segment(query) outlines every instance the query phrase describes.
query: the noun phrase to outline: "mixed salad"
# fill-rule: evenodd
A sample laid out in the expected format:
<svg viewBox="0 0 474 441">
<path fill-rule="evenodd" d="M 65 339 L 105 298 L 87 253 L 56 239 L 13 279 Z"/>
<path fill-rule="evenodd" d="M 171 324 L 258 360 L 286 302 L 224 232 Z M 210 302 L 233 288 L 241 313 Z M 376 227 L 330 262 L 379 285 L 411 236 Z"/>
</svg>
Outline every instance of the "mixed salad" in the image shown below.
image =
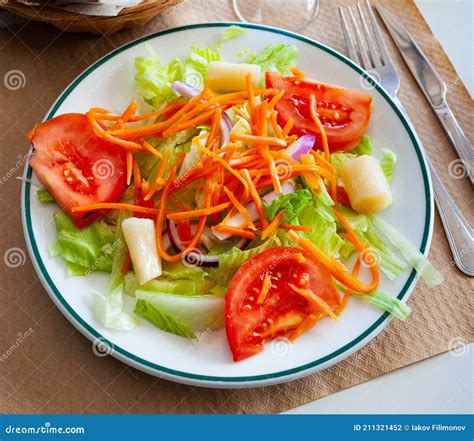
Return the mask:
<svg viewBox="0 0 474 441">
<path fill-rule="evenodd" d="M 372 96 L 310 79 L 295 66 L 298 48 L 284 44 L 272 44 L 258 54 L 242 50 L 243 63 L 232 63 L 221 60 L 221 45 L 245 31 L 232 25 L 214 47 L 192 47 L 188 58 L 163 63 L 151 49 L 147 56 L 135 59 L 137 95 L 121 113 L 95 106 L 85 113 L 66 113 L 35 126 L 28 135 L 35 151 L 29 162 L 44 187 L 37 194 L 42 202 L 56 201 L 62 210 L 54 214 L 58 240 L 51 246 L 51 253 L 66 260 L 68 275 L 83 276 L 99 270 L 110 273 L 108 286 L 102 293 L 93 293 L 93 315 L 104 327 L 129 332 L 144 319 L 164 331 L 192 340 L 202 332 L 225 327 L 233 358 L 236 362 L 263 351 L 264 343 L 282 335 L 293 341 L 325 318 L 337 320 L 353 297 L 405 320 L 410 311 L 409 306 L 378 290 L 380 276 L 394 279 L 409 268 L 415 268 L 431 287 L 443 279 L 424 256 L 378 214 L 392 203 L 390 184 L 396 165 L 396 154 L 388 148 L 373 156 L 371 141 L 365 134 L 371 119 Z M 124 295 L 133 298 L 134 310 L 125 307 Z"/>
</svg>

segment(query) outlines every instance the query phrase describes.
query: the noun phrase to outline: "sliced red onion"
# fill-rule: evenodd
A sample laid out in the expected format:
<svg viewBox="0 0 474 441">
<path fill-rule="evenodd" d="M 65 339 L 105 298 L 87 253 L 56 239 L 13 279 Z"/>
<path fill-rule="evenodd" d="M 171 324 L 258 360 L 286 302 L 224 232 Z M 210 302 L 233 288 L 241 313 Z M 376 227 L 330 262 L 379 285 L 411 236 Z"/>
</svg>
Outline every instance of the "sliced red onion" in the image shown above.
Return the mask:
<svg viewBox="0 0 474 441">
<path fill-rule="evenodd" d="M 184 97 L 185 98 L 189 99 L 200 94 L 201 93 L 198 89 L 187 83 L 182 81 L 176 81 L 172 83 L 171 88 L 180 95 Z"/>
<path fill-rule="evenodd" d="M 221 131 L 221 147 L 222 147 L 228 144 L 230 140 L 230 133 L 232 126 L 231 120 L 230 118 L 225 111 L 222 114 L 220 125 Z"/>
<path fill-rule="evenodd" d="M 302 155 L 309 153 L 313 147 L 315 142 L 315 136 L 311 135 L 303 135 L 291 144 L 286 150 L 286 154 L 293 159 L 298 161 Z"/>
<path fill-rule="evenodd" d="M 170 238 L 169 240 L 169 235 L 167 234 L 167 230 L 164 230 L 162 234 L 162 242 L 164 249 L 168 249 L 171 245 Z"/>
<path fill-rule="evenodd" d="M 188 253 L 183 259 L 190 265 L 208 267 L 215 267 L 219 265 L 218 255 L 204 255 L 197 249 Z M 175 222 L 166 219 L 166 231 L 167 231 L 170 243 L 173 248 L 177 253 L 182 252 L 185 248 L 181 244 Z M 251 240 L 243 237 L 235 246 L 242 250 L 248 246 Z"/>
<path fill-rule="evenodd" d="M 282 192 L 283 193 L 279 194 L 273 191 L 269 193 L 262 197 L 262 202 L 263 201 L 265 205 L 269 205 L 275 199 L 283 194 L 293 193 L 296 189 L 292 182 L 287 181 L 282 184 Z M 229 219 L 226 224 L 227 226 L 236 227 L 241 227 L 245 222 L 245 221 L 240 213 L 237 213 Z M 252 222 L 258 220 L 258 215 L 255 203 L 251 202 L 245 206 L 246 209 Z M 224 240 L 228 239 L 232 235 L 229 233 L 221 232 L 217 231 L 213 231 L 213 234 L 220 240 Z"/>
</svg>

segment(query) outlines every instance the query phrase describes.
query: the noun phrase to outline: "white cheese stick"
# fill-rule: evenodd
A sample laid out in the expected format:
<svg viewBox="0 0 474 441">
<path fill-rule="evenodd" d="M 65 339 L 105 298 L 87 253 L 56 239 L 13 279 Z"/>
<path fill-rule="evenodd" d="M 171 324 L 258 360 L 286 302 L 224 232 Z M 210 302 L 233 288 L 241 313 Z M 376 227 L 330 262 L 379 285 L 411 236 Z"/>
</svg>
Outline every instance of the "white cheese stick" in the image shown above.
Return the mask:
<svg viewBox="0 0 474 441">
<path fill-rule="evenodd" d="M 132 263 L 138 282 L 142 285 L 152 279 L 161 275 L 162 271 L 161 260 L 158 254 L 156 244 L 155 227 L 154 222 L 150 219 L 132 217 L 124 220 L 122 223 L 122 228 L 125 240 L 129 250 Z"/>
<path fill-rule="evenodd" d="M 375 213 L 383 210 L 389 206 L 392 202 L 392 194 L 388 183 L 378 160 L 374 156 L 363 155 L 352 160 L 347 163 L 341 168 L 340 173 L 344 183 L 344 187 L 348 195 L 352 208 L 359 213 Z"/>
<path fill-rule="evenodd" d="M 208 80 L 210 88 L 216 91 L 224 92 L 241 91 L 246 90 L 246 78 L 247 74 L 251 73 L 253 87 L 258 88 L 261 76 L 261 69 L 259 65 L 255 65 L 242 63 L 233 63 L 216 61 L 212 61 L 209 65 L 208 76 Z"/>
</svg>

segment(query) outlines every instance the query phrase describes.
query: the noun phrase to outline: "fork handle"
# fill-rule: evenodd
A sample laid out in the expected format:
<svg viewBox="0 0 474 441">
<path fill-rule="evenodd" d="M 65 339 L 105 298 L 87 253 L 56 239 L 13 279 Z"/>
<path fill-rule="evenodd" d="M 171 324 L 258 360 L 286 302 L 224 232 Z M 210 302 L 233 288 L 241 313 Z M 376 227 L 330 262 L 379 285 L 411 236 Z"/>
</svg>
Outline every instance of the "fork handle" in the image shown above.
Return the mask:
<svg viewBox="0 0 474 441">
<path fill-rule="evenodd" d="M 428 164 L 432 180 L 434 192 L 434 196 L 436 204 L 456 266 L 464 273 L 472 277 L 474 276 L 474 232 L 467 220 L 463 215 L 450 195 L 425 152 L 425 158 Z M 412 127 L 413 125 L 405 110 L 397 97 L 392 97 Z"/>
<path fill-rule="evenodd" d="M 474 150 L 447 104 L 434 109 L 441 123 L 457 153 L 462 163 L 465 170 L 465 173 L 472 186 L 474 186 L 474 172 L 473 168 L 474 164 Z"/>
</svg>

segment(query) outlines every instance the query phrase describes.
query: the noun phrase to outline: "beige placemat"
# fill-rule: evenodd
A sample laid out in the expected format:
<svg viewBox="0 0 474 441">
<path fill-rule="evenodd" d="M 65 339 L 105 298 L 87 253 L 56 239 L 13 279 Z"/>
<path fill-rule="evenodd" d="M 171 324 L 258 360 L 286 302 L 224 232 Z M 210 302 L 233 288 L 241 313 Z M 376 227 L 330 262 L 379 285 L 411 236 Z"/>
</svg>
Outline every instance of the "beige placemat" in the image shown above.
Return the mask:
<svg viewBox="0 0 474 441">
<path fill-rule="evenodd" d="M 93 354 L 90 342 L 77 332 L 54 306 L 38 280 L 26 252 L 20 217 L 20 182 L 15 178 L 21 174 L 28 145 L 24 133 L 42 118 L 56 97 L 77 74 L 111 49 L 142 35 L 165 28 L 197 22 L 235 20 L 229 1 L 187 0 L 181 5 L 166 12 L 145 27 L 107 37 L 65 34 L 45 25 L 32 23 L 0 30 L 0 64 L 4 85 L 0 85 L 0 252 L 9 265 L 0 264 L 0 412 L 20 413 L 24 412 L 69 413 L 81 412 L 196 413 L 266 413 L 279 412 L 365 381 L 447 350 L 454 346 L 472 341 L 472 281 L 455 269 L 438 217 L 436 223 L 430 258 L 446 277 L 443 285 L 429 291 L 421 282 L 408 301 L 414 312 L 405 323 L 394 321 L 371 343 L 341 363 L 318 374 L 284 385 L 248 390 L 216 390 L 184 386 L 155 378 L 128 367 L 111 357 L 100 358 Z M 443 180 L 472 223 L 472 193 L 464 179 L 455 179 L 449 171 L 449 164 L 456 159 L 436 119 L 397 53 L 393 53 L 402 77 L 401 101 L 406 105 L 421 138 Z M 473 141 L 473 103 L 447 58 L 412 2 L 401 0 L 389 4 L 403 20 L 439 71 L 448 86 L 449 102 L 469 138 Z M 343 1 L 322 1 L 319 16 L 303 33 L 344 52 L 344 46 L 336 7 Z M 462 355 L 468 350 L 465 346 L 455 351 L 453 355 Z"/>
</svg>

